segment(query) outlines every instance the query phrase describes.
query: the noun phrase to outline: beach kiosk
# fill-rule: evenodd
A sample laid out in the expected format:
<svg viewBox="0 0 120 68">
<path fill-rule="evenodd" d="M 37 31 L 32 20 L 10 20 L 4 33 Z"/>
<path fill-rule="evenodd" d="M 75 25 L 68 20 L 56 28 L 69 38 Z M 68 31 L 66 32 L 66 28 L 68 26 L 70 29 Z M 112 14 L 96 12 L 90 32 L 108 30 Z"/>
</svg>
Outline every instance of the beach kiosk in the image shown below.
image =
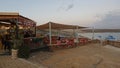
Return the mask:
<svg viewBox="0 0 120 68">
<path fill-rule="evenodd" d="M 5 38 L 5 34 L 6 36 L 7 34 L 8 38 L 12 35 L 9 35 L 14 32 L 16 33 L 14 33 L 17 39 L 18 35 L 22 33 L 24 36 L 24 37 L 28 37 L 24 34 L 27 34 L 28 31 L 29 33 L 28 32 L 29 35 L 27 36 L 31 37 L 35 37 L 36 35 L 36 22 L 28 18 L 23 16 L 16 12 L 0 12 L 0 49 L 3 49 L 1 38 Z M 15 31 L 11 29 L 14 27 L 15 27 Z"/>
</svg>

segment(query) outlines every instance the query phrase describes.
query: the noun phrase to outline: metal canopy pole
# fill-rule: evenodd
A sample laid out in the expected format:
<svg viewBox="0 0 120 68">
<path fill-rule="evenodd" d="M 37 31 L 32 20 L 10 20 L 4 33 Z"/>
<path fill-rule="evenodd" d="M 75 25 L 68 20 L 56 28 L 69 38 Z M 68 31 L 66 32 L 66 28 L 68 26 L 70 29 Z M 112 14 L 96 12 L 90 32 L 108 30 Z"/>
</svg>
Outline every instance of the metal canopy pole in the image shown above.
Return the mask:
<svg viewBox="0 0 120 68">
<path fill-rule="evenodd" d="M 58 32 L 58 34 L 59 38 L 61 34 L 60 35 L 61 31 L 60 29 Z"/>
<path fill-rule="evenodd" d="M 76 37 L 75 34 L 75 29 L 73 29 L 73 38 Z"/>
<path fill-rule="evenodd" d="M 51 22 L 49 22 L 49 43 L 50 41 L 49 45 L 51 46 Z"/>
<path fill-rule="evenodd" d="M 78 26 L 76 26 L 76 39 L 78 45 Z"/>
<path fill-rule="evenodd" d="M 94 26 L 92 29 L 93 37 L 92 35 L 92 40 L 94 40 Z"/>
</svg>

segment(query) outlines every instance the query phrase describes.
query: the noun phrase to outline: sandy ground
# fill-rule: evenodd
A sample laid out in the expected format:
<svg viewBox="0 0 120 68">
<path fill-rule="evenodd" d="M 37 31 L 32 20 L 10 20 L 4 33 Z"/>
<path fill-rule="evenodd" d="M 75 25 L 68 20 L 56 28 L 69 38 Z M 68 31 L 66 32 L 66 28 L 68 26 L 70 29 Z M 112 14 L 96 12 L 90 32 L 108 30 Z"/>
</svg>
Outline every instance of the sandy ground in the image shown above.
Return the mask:
<svg viewBox="0 0 120 68">
<path fill-rule="evenodd" d="M 30 62 L 27 61 L 23 59 L 18 58 L 16 59 L 12 59 L 11 56 L 0 56 L 0 68 L 38 68 L 39 66 Z M 42 68 L 42 67 L 41 66 L 41 68 Z"/>
<path fill-rule="evenodd" d="M 38 65 L 41 64 L 45 66 L 45 68 L 120 68 L 120 51 L 112 48 L 113 47 L 106 46 L 108 47 L 104 46 L 100 46 L 99 44 L 88 44 L 90 45 L 80 46 L 79 46 L 75 48 L 65 49 L 59 50 L 52 52 L 39 52 L 33 53 L 31 57 L 27 60 Z"/>
<path fill-rule="evenodd" d="M 4 51 L 2 50 L 0 50 L 0 68 L 45 68 L 43 66 L 39 64 L 39 65 L 32 63 L 24 59 L 18 58 L 14 59 L 10 56 L 12 55 L 10 55 L 5 54 L 4 56 Z"/>
</svg>

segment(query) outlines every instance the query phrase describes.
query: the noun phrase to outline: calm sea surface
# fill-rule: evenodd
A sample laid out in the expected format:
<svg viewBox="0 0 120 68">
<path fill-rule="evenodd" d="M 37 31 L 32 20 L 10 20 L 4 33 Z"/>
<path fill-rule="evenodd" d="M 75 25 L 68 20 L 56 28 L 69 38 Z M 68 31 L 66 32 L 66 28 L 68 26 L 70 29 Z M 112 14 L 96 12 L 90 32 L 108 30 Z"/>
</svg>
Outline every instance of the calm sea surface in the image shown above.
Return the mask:
<svg viewBox="0 0 120 68">
<path fill-rule="evenodd" d="M 119 40 L 120 42 L 120 33 L 93 33 L 95 34 L 91 33 L 80 33 L 78 34 L 89 38 L 90 38 L 91 40 L 94 35 L 94 39 L 103 39 L 103 40 L 107 38 L 113 36 L 111 37 L 115 39 L 112 40 Z"/>
</svg>

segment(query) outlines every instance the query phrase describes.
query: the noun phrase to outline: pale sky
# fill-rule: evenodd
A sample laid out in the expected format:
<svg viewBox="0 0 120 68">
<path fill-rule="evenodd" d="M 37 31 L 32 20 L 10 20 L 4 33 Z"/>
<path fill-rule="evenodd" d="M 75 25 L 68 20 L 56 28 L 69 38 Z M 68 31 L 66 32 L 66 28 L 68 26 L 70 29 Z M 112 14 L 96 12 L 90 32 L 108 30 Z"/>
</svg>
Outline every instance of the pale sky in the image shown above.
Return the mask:
<svg viewBox="0 0 120 68">
<path fill-rule="evenodd" d="M 43 24 L 48 22 L 50 21 L 58 23 L 72 24 L 74 25 L 87 26 L 91 26 L 89 27 L 95 26 L 97 29 L 97 25 L 100 28 L 119 28 L 120 24 L 119 25 L 120 20 L 120 0 L 0 0 L 0 12 L 18 12 L 22 15 L 27 17 L 37 22 L 37 25 Z M 113 24 L 116 23 L 115 25 Z M 116 25 L 117 23 L 118 25 Z M 108 26 L 109 25 L 111 26 Z"/>
</svg>

